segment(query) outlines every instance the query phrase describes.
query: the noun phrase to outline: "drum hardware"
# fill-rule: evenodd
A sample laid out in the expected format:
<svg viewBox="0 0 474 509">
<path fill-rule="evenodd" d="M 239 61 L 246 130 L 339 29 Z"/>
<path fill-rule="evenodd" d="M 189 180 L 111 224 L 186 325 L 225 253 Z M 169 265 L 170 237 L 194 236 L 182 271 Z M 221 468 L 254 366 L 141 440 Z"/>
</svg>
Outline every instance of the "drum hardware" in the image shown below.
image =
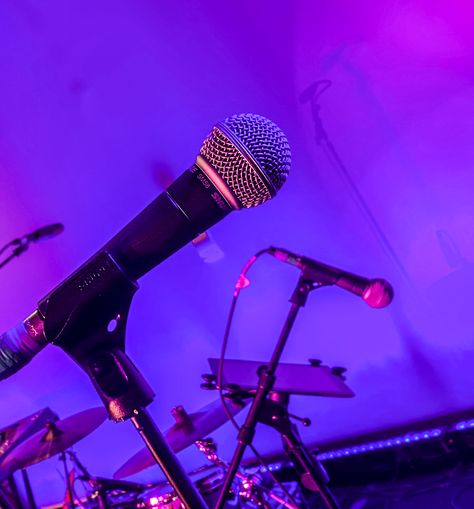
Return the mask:
<svg viewBox="0 0 474 509">
<path fill-rule="evenodd" d="M 67 455 L 81 474 L 76 478 L 89 484 L 92 490 L 90 498 L 97 501 L 99 509 L 109 509 L 111 506 L 108 502 L 108 495 L 112 492 L 120 492 L 124 494 L 139 494 L 144 492 L 149 487 L 143 484 L 100 477 L 92 476 L 79 459 L 74 451 L 68 450 L 62 454 L 64 463 L 66 466 L 66 460 L 65 456 Z M 70 500 L 75 500 L 72 498 L 73 492 L 71 488 L 70 495 Z"/>
<path fill-rule="evenodd" d="M 84 411 L 69 417 L 63 420 L 53 421 L 47 421 L 44 425 L 42 430 L 37 432 L 28 439 L 16 447 L 6 458 L 2 463 L 2 469 L 11 474 L 18 470 L 23 469 L 63 452 L 91 433 L 106 420 L 106 413 L 104 409 L 100 407 Z"/>
<path fill-rule="evenodd" d="M 186 448 L 214 431 L 227 422 L 229 418 L 220 400 L 216 400 L 193 413 L 187 414 L 182 406 L 175 407 L 171 412 L 175 420 L 175 424 L 166 431 L 164 435 L 171 449 L 176 453 Z M 147 448 L 143 448 L 116 471 L 113 477 L 116 479 L 121 479 L 137 473 L 156 464 L 153 458 Z M 243 409 L 248 403 L 229 395 L 228 402 L 228 407 L 231 414 L 235 415 Z"/>
<path fill-rule="evenodd" d="M 247 475 L 238 470 L 235 475 L 240 481 L 238 492 L 237 492 L 241 500 L 246 503 L 248 502 L 260 507 L 265 508 L 270 507 L 266 501 L 266 497 L 270 498 L 287 509 L 298 509 L 297 507 L 276 494 L 272 491 L 262 486 L 261 479 L 255 474 L 251 475 Z M 228 472 L 229 464 L 220 458 L 217 453 L 217 445 L 211 437 L 206 439 L 196 441 L 195 444 L 200 452 L 202 452 L 210 462 L 217 466 L 222 468 L 223 472 Z"/>
<path fill-rule="evenodd" d="M 296 426 L 292 421 L 301 422 L 303 426 L 311 426 L 311 419 L 304 417 L 296 416 L 288 411 L 290 399 L 290 394 L 286 392 L 271 391 L 262 406 L 257 421 L 273 428 L 280 433 L 284 450 L 291 461 L 299 477 L 300 484 L 308 490 L 318 492 L 325 504 L 331 509 L 339 508 L 327 485 L 329 479 L 326 472 L 320 463 L 303 444 Z M 228 471 L 229 465 L 218 458 L 217 454 L 209 440 L 196 441 L 198 447 L 207 457 L 210 461 L 220 465 Z M 243 497 L 253 497 L 253 504 L 258 498 L 257 488 L 259 483 L 252 483 L 252 477 L 245 478 L 237 469 L 235 477 L 240 478 L 248 488 L 243 490 Z M 255 391 L 246 391 L 236 385 L 232 384 L 240 398 L 245 394 L 250 398 L 255 397 Z M 339 394 L 333 394 L 342 397 L 347 397 L 352 391 L 344 385 Z M 286 507 L 295 508 L 295 506 L 278 497 L 278 502 Z M 340 378 L 339 373 L 334 373 L 330 370 L 330 376 Z M 268 492 L 267 495 L 277 500 L 272 492 Z M 319 394 L 317 387 L 314 392 Z"/>
<path fill-rule="evenodd" d="M 222 469 L 212 464 L 206 464 L 188 473 L 188 475 L 210 508 L 214 507 L 214 499 L 218 492 L 222 483 L 223 477 Z M 175 491 L 173 491 L 168 481 L 161 481 L 154 484 L 150 490 L 142 495 L 136 506 L 139 509 L 180 509 L 184 508 Z M 229 507 L 240 507 L 240 503 L 237 499 L 237 494 L 235 492 L 233 502 Z"/>
<path fill-rule="evenodd" d="M 13 473 L 3 468 L 3 463 L 11 452 L 20 444 L 37 432 L 42 429 L 45 424 L 50 421 L 54 422 L 58 417 L 50 408 L 45 408 L 1 429 L 0 432 L 0 491 L 3 497 L 10 502 L 0 501 L 0 506 L 21 508 L 23 505 Z M 21 473 L 27 499 L 28 506 L 34 509 L 36 506 L 30 482 L 26 470 L 22 469 Z"/>
<path fill-rule="evenodd" d="M 0 470 L 2 470 L 1 466 L 8 455 L 14 448 L 37 432 L 42 429 L 45 424 L 50 421 L 54 421 L 58 420 L 58 416 L 49 408 L 45 408 L 41 410 L 1 429 L 0 432 Z"/>
<path fill-rule="evenodd" d="M 59 454 L 65 468 L 68 495 L 70 500 L 74 500 L 65 461 L 64 451 L 91 433 L 106 420 L 106 411 L 102 408 L 94 408 L 79 413 L 62 420 L 57 420 L 57 416 L 48 411 L 38 415 L 42 416 L 40 421 L 36 420 L 36 430 L 41 423 L 42 429 L 31 436 L 13 449 L 1 464 L 2 471 L 11 476 L 16 470 L 21 470 L 29 508 L 33 509 L 37 507 L 26 469 L 30 466 Z M 49 414 L 53 415 L 51 419 L 46 420 L 45 416 Z"/>
<path fill-rule="evenodd" d="M 274 349 L 269 363 L 264 365 L 257 371 L 258 381 L 252 403 L 245 420 L 238 433 L 238 442 L 228 469 L 215 509 L 223 509 L 227 497 L 242 460 L 246 448 L 252 443 L 257 422 L 263 419 L 264 424 L 268 424 L 274 419 L 277 423 L 284 445 L 285 450 L 299 472 L 301 481 L 305 486 L 311 486 L 312 490 L 318 492 L 323 503 L 329 509 L 340 509 L 339 505 L 327 486 L 327 479 L 321 465 L 315 462 L 300 440 L 296 427 L 289 420 L 287 405 L 284 401 L 283 396 L 289 396 L 283 392 L 277 393 L 281 402 L 269 399 L 270 395 L 275 388 L 277 380 L 277 372 L 282 354 L 299 311 L 305 304 L 310 292 L 324 285 L 324 281 L 315 281 L 307 270 L 303 268 L 290 300 L 291 306 L 277 342 Z M 335 377 L 341 379 L 337 374 L 331 373 Z M 321 369 L 311 366 L 311 370 Z M 226 380 L 227 384 L 234 381 Z"/>
<path fill-rule="evenodd" d="M 37 509 L 37 505 L 35 500 L 34 495 L 31 484 L 27 472 L 25 468 L 24 467 L 21 471 L 22 478 L 25 489 L 28 505 L 29 509 Z"/>
</svg>

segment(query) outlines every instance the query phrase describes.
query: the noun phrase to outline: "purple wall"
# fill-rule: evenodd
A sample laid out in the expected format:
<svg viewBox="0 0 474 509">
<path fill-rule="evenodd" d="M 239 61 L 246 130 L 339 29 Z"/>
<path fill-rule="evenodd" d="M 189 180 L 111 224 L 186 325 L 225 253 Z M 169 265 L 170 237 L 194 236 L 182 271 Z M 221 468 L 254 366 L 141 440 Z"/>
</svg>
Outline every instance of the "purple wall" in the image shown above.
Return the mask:
<svg viewBox="0 0 474 509">
<path fill-rule="evenodd" d="M 227 5 L 221 2 L 45 2 L 8 0 L 0 3 L 0 244 L 49 222 L 61 221 L 67 226 L 63 236 L 37 246 L 0 272 L 1 299 L 0 330 L 6 330 L 33 310 L 37 301 L 112 236 L 191 163 L 213 123 L 235 113 L 256 112 L 272 119 L 287 133 L 293 152 L 292 174 L 277 198 L 264 206 L 232 215 L 212 229 L 213 238 L 226 255 L 220 262 L 205 264 L 194 247 L 186 247 L 144 278 L 131 310 L 127 337 L 129 353 L 158 393 L 151 412 L 163 429 L 171 425 L 170 408 L 180 402 L 191 412 L 216 397 L 199 389 L 200 374 L 208 370 L 206 358 L 218 355 L 234 281 L 249 256 L 272 243 L 364 275 L 386 277 L 394 283 L 398 298 L 390 310 L 374 311 L 357 298 L 331 287 L 313 294 L 297 323 L 284 357 L 286 361 L 303 362 L 312 357 L 349 368 L 349 384 L 358 395 L 352 400 L 294 398 L 293 412 L 311 416 L 315 424 L 302 432 L 305 440 L 314 443 L 472 406 L 474 315 L 471 310 L 474 248 L 473 153 L 474 118 L 471 7 L 430 1 L 246 2 Z M 2 382 L 0 428 L 47 405 L 64 417 L 100 403 L 85 374 L 58 349 L 50 346 L 16 376 Z M 268 258 L 253 268 L 252 284 L 239 301 L 229 352 L 230 357 L 266 360 L 285 316 L 297 272 Z M 81 458 L 93 473 L 109 476 L 142 445 L 129 425 L 107 423 L 77 446 Z M 383 249 L 345 181 L 316 142 L 310 106 L 298 99 L 307 86 L 325 78 L 333 84 L 319 99 L 321 120 L 359 192 L 388 240 L 406 277 Z M 64 494 L 55 458 L 29 469 L 39 502 L 56 502 Z M 260 429 L 256 443 L 263 452 L 279 451 L 278 436 Z M 229 426 L 216 433 L 223 456 L 230 457 L 235 432 Z M 204 462 L 196 450 L 181 455 L 189 469 Z M 152 468 L 136 480 L 155 479 L 161 474 Z"/>
</svg>

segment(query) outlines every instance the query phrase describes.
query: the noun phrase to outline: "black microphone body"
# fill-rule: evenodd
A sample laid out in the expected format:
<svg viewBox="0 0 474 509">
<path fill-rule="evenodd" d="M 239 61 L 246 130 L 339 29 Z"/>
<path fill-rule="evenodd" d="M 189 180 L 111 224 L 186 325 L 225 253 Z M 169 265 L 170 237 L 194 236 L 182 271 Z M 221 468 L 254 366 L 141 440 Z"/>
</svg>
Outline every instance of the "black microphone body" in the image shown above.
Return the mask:
<svg viewBox="0 0 474 509">
<path fill-rule="evenodd" d="M 393 298 L 393 288 L 385 279 L 369 279 L 322 263 L 307 257 L 297 255 L 285 249 L 273 247 L 270 247 L 268 251 L 270 254 L 279 260 L 297 267 L 304 272 L 305 277 L 317 283 L 324 285 L 335 285 L 363 298 L 368 305 L 375 308 L 382 308 L 388 306 L 391 302 Z"/>
<path fill-rule="evenodd" d="M 84 329 L 92 331 L 102 317 L 96 309 L 98 303 L 107 307 L 107 297 L 116 283 L 119 292 L 125 278 L 133 286 L 138 279 L 223 218 L 231 211 L 258 205 L 273 197 L 285 181 L 289 170 L 290 158 L 289 146 L 285 136 L 277 126 L 263 117 L 249 114 L 233 116 L 216 125 L 204 142 L 195 164 L 178 178 L 101 249 L 39 302 L 37 310 L 23 322 L 0 337 L 0 379 L 6 378 L 21 368 L 49 342 L 54 343 L 79 309 L 89 309 L 91 323 Z"/>
<path fill-rule="evenodd" d="M 82 305 L 89 306 L 88 319 L 91 323 L 91 332 L 103 317 L 96 315 L 96 309 L 106 307 L 110 298 L 107 294 L 115 284 L 124 284 L 119 281 L 127 279 L 137 287 L 136 280 L 140 278 L 192 240 L 198 235 L 225 217 L 233 209 L 224 199 L 203 170 L 196 164 L 187 170 L 118 233 L 101 249 L 41 300 L 38 305 L 38 311 L 44 319 L 44 334 L 48 342 L 59 344 L 65 326 Z M 122 292 L 123 288 L 117 288 L 116 292 Z"/>
<path fill-rule="evenodd" d="M 200 234 L 224 218 L 232 209 L 199 166 L 194 165 L 191 169 L 187 170 L 147 207 L 105 245 L 102 251 L 107 251 L 130 278 L 136 280 L 169 257 Z"/>
<path fill-rule="evenodd" d="M 50 342 L 54 343 L 58 334 L 79 301 L 84 298 L 85 291 L 98 284 L 101 278 L 105 278 L 108 271 L 120 269 L 134 282 L 196 237 L 200 233 L 224 218 L 232 209 L 223 199 L 199 166 L 195 165 L 185 172 L 117 234 L 108 243 L 39 302 L 35 322 L 37 327 L 41 323 L 39 330 L 28 325 L 28 319 L 8 331 L 0 336 L 0 379 L 7 378 L 20 369 Z M 55 305 L 52 318 L 43 324 L 44 319 L 48 316 L 51 301 Z M 103 254 L 109 254 L 117 266 L 115 267 Z"/>
</svg>

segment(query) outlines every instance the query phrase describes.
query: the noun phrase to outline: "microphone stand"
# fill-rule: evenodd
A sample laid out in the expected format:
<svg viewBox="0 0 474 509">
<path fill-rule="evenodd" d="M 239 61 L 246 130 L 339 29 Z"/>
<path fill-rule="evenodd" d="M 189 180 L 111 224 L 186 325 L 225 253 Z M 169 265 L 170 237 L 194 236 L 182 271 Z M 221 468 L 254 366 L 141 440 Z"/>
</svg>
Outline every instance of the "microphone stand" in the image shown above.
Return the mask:
<svg viewBox="0 0 474 509">
<path fill-rule="evenodd" d="M 28 243 L 27 241 L 22 243 L 16 247 L 10 255 L 1 262 L 0 263 L 0 269 L 7 265 L 10 261 L 19 256 L 28 249 Z M 15 245 L 15 244 L 11 242 L 5 246 L 4 247 L 0 252 L 0 253 L 4 251 L 9 247 Z"/>
<path fill-rule="evenodd" d="M 288 407 L 290 395 L 286 393 L 276 392 L 272 392 L 266 401 L 262 412 L 259 417 L 259 421 L 268 426 L 272 427 L 280 433 L 282 439 L 284 450 L 292 462 L 299 477 L 300 484 L 309 491 L 318 492 L 325 506 L 329 509 L 341 509 L 327 485 L 329 479 L 325 470 L 318 460 L 312 456 L 301 440 L 298 430 L 295 424 L 290 421 L 290 416 L 288 412 Z"/>
<path fill-rule="evenodd" d="M 245 450 L 252 441 L 255 434 L 255 427 L 265 406 L 268 396 L 272 390 L 276 379 L 276 370 L 280 361 L 281 356 L 298 313 L 299 309 L 305 305 L 310 291 L 323 285 L 315 282 L 303 269 L 301 273 L 296 287 L 290 299 L 291 306 L 269 363 L 260 373 L 257 389 L 255 396 L 244 423 L 238 435 L 238 444 L 236 448 L 220 493 L 215 509 L 223 509 L 227 497 L 233 481 L 243 457 Z M 328 507 L 337 508 L 337 505 Z"/>
<path fill-rule="evenodd" d="M 202 497 L 189 478 L 181 464 L 146 409 L 155 397 L 153 391 L 140 372 L 125 352 L 125 332 L 128 313 L 133 296 L 139 285 L 126 275 L 108 252 L 101 252 L 81 267 L 67 280 L 39 302 L 37 312 L 44 321 L 44 335 L 48 341 L 62 348 L 89 376 L 111 419 L 118 422 L 130 419 L 184 505 L 188 509 L 208 509 Z"/>
</svg>

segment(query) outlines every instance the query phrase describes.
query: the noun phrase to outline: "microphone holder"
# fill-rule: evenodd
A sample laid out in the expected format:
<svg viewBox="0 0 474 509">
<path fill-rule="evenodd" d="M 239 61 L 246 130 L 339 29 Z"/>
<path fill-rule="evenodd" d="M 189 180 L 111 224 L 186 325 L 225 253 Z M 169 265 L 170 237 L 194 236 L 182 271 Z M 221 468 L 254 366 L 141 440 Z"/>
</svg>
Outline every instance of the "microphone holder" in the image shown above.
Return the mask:
<svg viewBox="0 0 474 509">
<path fill-rule="evenodd" d="M 215 509 L 223 509 L 227 497 L 247 446 L 252 443 L 257 422 L 263 418 L 265 408 L 268 404 L 267 399 L 272 391 L 276 378 L 276 372 L 280 359 L 299 310 L 306 302 L 310 291 L 324 285 L 315 283 L 303 270 L 300 275 L 297 285 L 290 299 L 291 306 L 270 361 L 268 365 L 260 371 L 258 384 L 254 399 L 238 435 L 238 442 L 218 499 Z M 285 435 L 281 434 L 284 442 L 290 449 L 299 468 L 304 468 L 310 477 L 314 475 L 314 484 L 319 486 L 321 481 L 315 465 L 310 464 L 310 456 L 306 458 L 304 447 L 293 429 L 287 429 L 282 420 L 282 427 L 285 431 Z M 330 495 L 322 498 L 329 509 L 340 509 Z M 321 485 L 320 492 L 325 489 Z"/>
<path fill-rule="evenodd" d="M 146 409 L 155 397 L 153 391 L 141 373 L 125 353 L 125 330 L 130 304 L 139 285 L 126 275 L 108 252 L 101 252 L 81 267 L 39 303 L 38 309 L 44 320 L 44 333 L 47 340 L 60 347 L 87 373 L 106 408 L 111 419 L 118 422 L 130 419 L 181 500 L 187 509 L 207 509 L 207 506 Z"/>
</svg>

